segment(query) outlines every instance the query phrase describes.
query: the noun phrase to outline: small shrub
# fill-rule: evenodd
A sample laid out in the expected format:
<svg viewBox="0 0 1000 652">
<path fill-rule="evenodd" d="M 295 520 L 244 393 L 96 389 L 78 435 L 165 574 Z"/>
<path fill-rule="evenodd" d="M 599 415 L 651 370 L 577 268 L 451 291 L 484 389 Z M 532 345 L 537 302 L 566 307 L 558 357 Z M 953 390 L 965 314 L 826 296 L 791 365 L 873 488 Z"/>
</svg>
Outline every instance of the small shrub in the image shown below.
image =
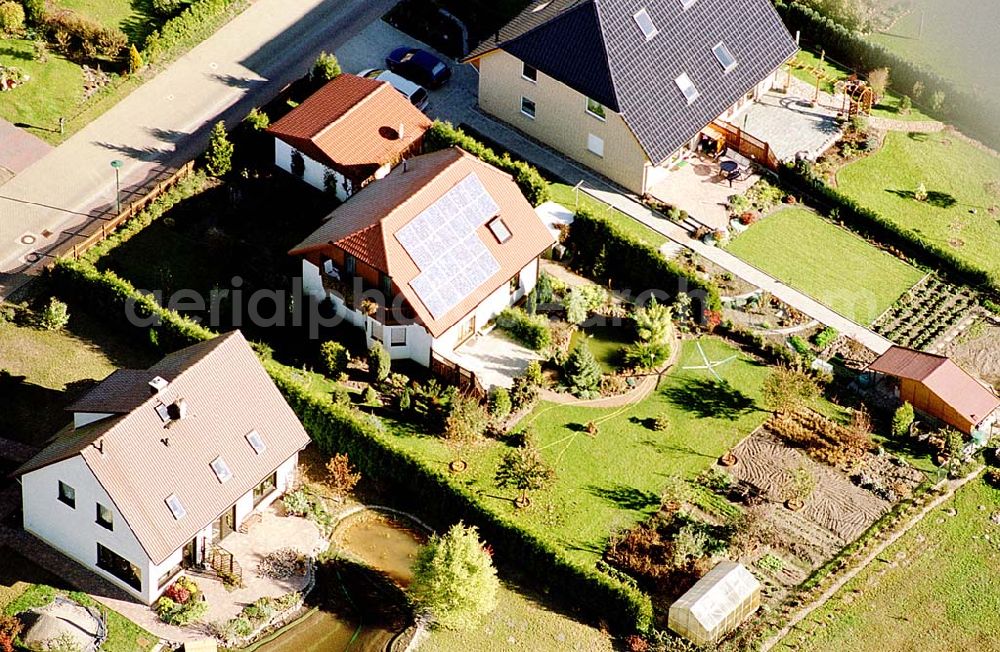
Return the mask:
<svg viewBox="0 0 1000 652">
<path fill-rule="evenodd" d="M 570 353 L 563 368 L 564 372 L 564 381 L 569 390 L 574 394 L 582 398 L 590 398 L 597 394 L 600 386 L 602 371 L 586 342 L 580 341 Z"/>
<path fill-rule="evenodd" d="M 213 127 L 210 136 L 209 145 L 205 155 L 205 168 L 210 175 L 216 177 L 222 177 L 230 172 L 232 165 L 232 158 L 235 148 L 228 138 L 224 122 L 218 120 Z"/>
<path fill-rule="evenodd" d="M 716 468 L 709 468 L 704 471 L 697 477 L 696 481 L 702 486 L 715 493 L 724 494 L 729 491 L 733 483 L 733 477 L 726 472 Z"/>
<path fill-rule="evenodd" d="M 660 414 L 655 417 L 652 422 L 652 429 L 656 432 L 665 432 L 669 431 L 671 424 L 669 416 L 665 414 Z"/>
<path fill-rule="evenodd" d="M 346 348 L 338 342 L 330 340 L 323 343 L 320 347 L 320 354 L 323 364 L 330 375 L 334 378 L 338 378 L 346 371 L 351 358 Z"/>
<path fill-rule="evenodd" d="M 181 577 L 165 591 L 163 595 L 155 604 L 154 608 L 159 618 L 166 623 L 179 626 L 185 626 L 200 619 L 207 612 L 208 603 L 202 599 L 201 591 L 195 581 L 187 577 Z"/>
<path fill-rule="evenodd" d="M 517 411 L 525 410 L 531 407 L 538 401 L 540 393 L 539 389 L 539 385 L 531 382 L 525 377 L 515 377 L 510 393 L 512 406 L 512 410 Z"/>
<path fill-rule="evenodd" d="M 381 406 L 381 400 L 378 394 L 374 388 L 370 386 L 367 386 L 362 395 L 362 400 L 365 405 L 374 406 Z"/>
<path fill-rule="evenodd" d="M 526 382 L 531 385 L 537 387 L 541 386 L 543 381 L 542 371 L 540 362 L 537 360 L 531 360 L 526 367 L 523 376 Z"/>
<path fill-rule="evenodd" d="M 48 304 L 44 309 L 39 317 L 39 324 L 44 330 L 53 331 L 63 330 L 69 322 L 69 314 L 67 304 L 51 296 Z"/>
<path fill-rule="evenodd" d="M 347 455 L 342 453 L 336 453 L 331 458 L 326 465 L 327 474 L 326 479 L 327 483 L 338 495 L 345 496 L 350 493 L 361 479 L 361 475 L 351 463 Z"/>
<path fill-rule="evenodd" d="M 331 392 L 331 399 L 334 404 L 345 406 L 351 404 L 351 393 L 345 386 L 337 384 Z"/>
<path fill-rule="evenodd" d="M 44 21 L 45 11 L 45 4 L 46 0 L 20 0 L 24 8 L 26 21 L 33 26 L 41 26 Z"/>
<path fill-rule="evenodd" d="M 375 341 L 369 349 L 368 354 L 368 368 L 373 382 L 380 383 L 387 379 L 391 370 L 391 359 L 387 351 L 381 342 Z"/>
<path fill-rule="evenodd" d="M 811 348 L 807 342 L 801 337 L 797 335 L 792 335 L 788 341 L 792 348 L 799 354 L 808 358 L 813 357 L 813 353 Z"/>
<path fill-rule="evenodd" d="M 129 46 L 128 61 L 128 70 L 129 74 L 133 75 L 139 72 L 142 68 L 144 64 L 142 57 L 134 43 Z"/>
<path fill-rule="evenodd" d="M 319 83 L 324 83 L 332 80 L 342 74 L 340 65 L 335 55 L 323 51 L 317 56 L 310 73 L 310 78 Z"/>
<path fill-rule="evenodd" d="M 838 337 L 839 333 L 837 330 L 832 327 L 827 327 L 815 335 L 813 340 L 817 348 L 822 351 Z"/>
<path fill-rule="evenodd" d="M 914 199 L 920 202 L 925 202 L 928 198 L 928 191 L 925 184 L 922 181 L 917 187 L 913 195 Z"/>
<path fill-rule="evenodd" d="M 892 433 L 894 437 L 901 438 L 909 435 L 915 417 L 912 405 L 908 402 L 905 402 L 895 411 L 892 422 Z"/>
<path fill-rule="evenodd" d="M 245 121 L 253 130 L 258 132 L 266 130 L 270 125 L 270 119 L 266 112 L 255 107 L 250 110 L 246 117 Z"/>
<path fill-rule="evenodd" d="M 299 489 L 292 492 L 286 493 L 282 499 L 282 503 L 287 514 L 295 516 L 303 516 L 307 514 L 310 508 L 311 502 L 308 496 L 304 490 Z"/>
<path fill-rule="evenodd" d="M 463 444 L 478 440 L 483 436 L 488 421 L 486 413 L 480 403 L 474 398 L 462 395 L 458 395 L 453 399 L 450 413 L 446 419 L 443 435 L 446 439 L 456 444 Z"/>
<path fill-rule="evenodd" d="M 22 625 L 20 621 L 16 616 L 0 614 L 0 652 L 14 652 L 14 641 L 22 630 Z"/>
<path fill-rule="evenodd" d="M 154 13 L 160 16 L 168 17 L 178 13 L 185 5 L 195 0 L 151 0 L 151 7 Z"/>
<path fill-rule="evenodd" d="M 912 109 L 912 101 L 909 95 L 903 95 L 899 102 L 898 108 L 898 112 L 903 115 L 906 115 L 910 113 Z"/>
<path fill-rule="evenodd" d="M 552 483 L 555 477 L 555 470 L 544 461 L 538 449 L 529 443 L 525 445 L 505 452 L 502 458 L 495 475 L 495 481 L 498 488 L 513 488 L 519 491 L 519 498 L 522 502 L 526 502 L 528 492 L 542 489 Z"/>
<path fill-rule="evenodd" d="M 505 420 L 510 414 L 512 407 L 511 399 L 509 391 L 503 387 L 496 387 L 491 393 L 489 400 L 489 410 L 490 416 L 499 421 Z"/>
<path fill-rule="evenodd" d="M 25 11 L 20 3 L 9 0 L 0 4 L 0 33 L 9 34 L 16 34 L 21 32 L 24 27 L 25 19 Z"/>
</svg>

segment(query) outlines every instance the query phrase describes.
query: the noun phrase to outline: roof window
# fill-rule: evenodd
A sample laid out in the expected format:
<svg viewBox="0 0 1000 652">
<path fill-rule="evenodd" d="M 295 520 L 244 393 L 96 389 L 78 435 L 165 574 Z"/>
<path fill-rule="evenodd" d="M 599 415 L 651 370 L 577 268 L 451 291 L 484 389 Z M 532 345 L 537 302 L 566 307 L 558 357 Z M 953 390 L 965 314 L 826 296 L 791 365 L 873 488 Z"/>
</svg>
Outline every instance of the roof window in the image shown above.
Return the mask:
<svg viewBox="0 0 1000 652">
<path fill-rule="evenodd" d="M 720 42 L 715 46 L 713 48 L 713 53 L 725 72 L 727 73 L 736 67 L 738 63 L 735 57 L 728 48 L 724 42 Z"/>
<path fill-rule="evenodd" d="M 258 455 L 266 451 L 266 446 L 260 434 L 255 430 L 251 430 L 246 436 L 247 441 Z"/>
<path fill-rule="evenodd" d="M 684 72 L 677 77 L 675 81 L 677 85 L 687 99 L 688 104 L 692 103 L 701 95 L 686 72 Z"/>
<path fill-rule="evenodd" d="M 227 464 L 221 457 L 216 457 L 210 464 L 212 469 L 220 482 L 220 483 L 224 483 L 231 479 L 232 474 Z"/>
<path fill-rule="evenodd" d="M 176 520 L 182 520 L 186 515 L 186 511 L 178 497 L 174 494 L 171 494 L 165 498 L 165 502 Z"/>
<path fill-rule="evenodd" d="M 632 16 L 644 35 L 646 40 L 650 40 L 657 35 L 658 31 L 645 7 L 643 7 Z"/>
<path fill-rule="evenodd" d="M 496 217 L 488 222 L 487 226 L 498 242 L 502 244 L 508 241 L 512 236 L 510 231 L 500 217 Z"/>
</svg>

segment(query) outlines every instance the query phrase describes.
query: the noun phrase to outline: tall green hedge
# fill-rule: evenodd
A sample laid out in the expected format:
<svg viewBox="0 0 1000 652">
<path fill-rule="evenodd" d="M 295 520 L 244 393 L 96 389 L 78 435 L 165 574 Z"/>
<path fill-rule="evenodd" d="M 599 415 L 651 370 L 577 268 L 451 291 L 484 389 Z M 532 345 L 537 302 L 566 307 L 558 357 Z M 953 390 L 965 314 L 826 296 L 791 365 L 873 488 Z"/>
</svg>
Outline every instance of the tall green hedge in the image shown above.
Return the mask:
<svg viewBox="0 0 1000 652">
<path fill-rule="evenodd" d="M 928 98 L 940 90 L 944 95 L 944 105 L 935 112 L 939 118 L 955 123 L 964 131 L 996 148 L 1000 148 L 1000 125 L 995 118 L 1000 112 L 1000 98 L 986 89 L 973 91 L 961 87 L 949 79 L 923 66 L 913 62 L 826 17 L 809 7 L 794 1 L 774 0 L 775 7 L 791 32 L 799 31 L 805 40 L 823 48 L 830 55 L 862 73 L 885 66 L 890 69 L 892 87 L 903 95 L 913 95 L 914 84 L 919 81 L 924 87 L 924 97 Z M 984 60 L 983 65 L 992 65 Z M 925 112 L 930 109 L 920 106 Z"/>
<path fill-rule="evenodd" d="M 154 64 L 173 59 L 181 51 L 188 50 L 209 36 L 230 19 L 249 5 L 250 0 L 194 0 L 179 14 L 166 21 L 161 27 L 148 35 L 142 47 L 142 54 L 147 64 Z"/>
<path fill-rule="evenodd" d="M 571 265 L 589 277 L 602 282 L 609 282 L 617 287 L 629 289 L 634 297 L 644 292 L 656 290 L 674 298 L 680 290 L 691 295 L 699 315 L 706 310 L 721 310 L 718 286 L 699 277 L 692 271 L 666 258 L 654 247 L 627 234 L 610 221 L 593 213 L 585 207 L 577 211 L 565 244 L 572 254 Z"/>
<path fill-rule="evenodd" d="M 549 199 L 549 190 L 548 183 L 534 166 L 522 161 L 512 159 L 506 152 L 499 156 L 491 149 L 448 122 L 435 121 L 424 137 L 424 146 L 426 151 L 435 151 L 453 146 L 460 147 L 485 162 L 505 171 L 512 176 L 530 203 L 535 207 Z"/>
<path fill-rule="evenodd" d="M 455 482 L 437 466 L 428 463 L 399 448 L 380 434 L 376 425 L 351 409 L 333 403 L 329 397 L 319 397 L 305 389 L 290 368 L 265 357 L 263 364 L 319 448 L 328 453 L 345 451 L 363 474 L 382 480 L 427 517 L 444 524 L 460 519 L 477 526 L 495 549 L 499 561 L 515 565 L 565 601 L 577 605 L 592 618 L 606 620 L 620 632 L 646 631 L 652 623 L 652 604 L 648 595 L 597 570 L 571 562 L 560 549 L 521 528 L 513 519 L 485 507 L 476 493 L 461 483 Z M 140 317 L 157 316 L 161 323 L 154 327 L 158 344 L 165 352 L 212 338 L 217 334 L 172 311 L 161 307 L 151 298 L 141 294 L 128 282 L 109 271 L 98 271 L 91 262 L 59 259 L 51 272 L 51 279 L 60 287 L 61 293 L 86 308 L 119 321 L 114 325 L 124 330 L 135 329 L 126 318 L 125 305 L 131 301 Z"/>
<path fill-rule="evenodd" d="M 846 226 L 866 237 L 894 248 L 904 256 L 925 265 L 936 268 L 956 282 L 977 286 L 993 292 L 1000 292 L 1000 280 L 982 269 L 960 258 L 952 251 L 928 241 L 914 231 L 905 228 L 875 211 L 855 201 L 829 185 L 821 178 L 814 176 L 808 168 L 803 168 L 788 164 L 779 169 L 779 177 L 784 185 L 796 191 L 810 196 L 828 210 L 836 212 L 836 218 Z"/>
</svg>

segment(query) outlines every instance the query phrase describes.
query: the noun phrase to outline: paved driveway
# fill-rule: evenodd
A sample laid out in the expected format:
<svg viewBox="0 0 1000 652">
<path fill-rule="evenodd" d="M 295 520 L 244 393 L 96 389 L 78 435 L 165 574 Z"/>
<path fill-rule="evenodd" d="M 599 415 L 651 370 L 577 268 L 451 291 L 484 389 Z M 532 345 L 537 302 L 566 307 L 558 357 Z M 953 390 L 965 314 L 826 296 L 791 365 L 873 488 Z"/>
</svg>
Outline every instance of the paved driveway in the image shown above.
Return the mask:
<svg viewBox="0 0 1000 652">
<path fill-rule="evenodd" d="M 54 149 L 48 143 L 4 120 L 0 120 L 0 186 Z"/>
<path fill-rule="evenodd" d="M 0 188 L 0 297 L 26 281 L 21 274 L 30 271 L 28 262 L 49 251 L 66 239 L 65 229 L 71 231 L 97 219 L 90 214 L 114 204 L 115 178 L 110 162 L 117 158 L 125 162 L 121 170 L 123 187 L 138 184 L 164 167 L 180 165 L 204 148 L 211 125 L 222 116 L 232 122 L 254 106 L 265 103 L 286 84 L 305 73 L 320 50 L 332 51 L 394 5 L 396 0 L 257 0 L 246 11 L 75 135 Z"/>
</svg>

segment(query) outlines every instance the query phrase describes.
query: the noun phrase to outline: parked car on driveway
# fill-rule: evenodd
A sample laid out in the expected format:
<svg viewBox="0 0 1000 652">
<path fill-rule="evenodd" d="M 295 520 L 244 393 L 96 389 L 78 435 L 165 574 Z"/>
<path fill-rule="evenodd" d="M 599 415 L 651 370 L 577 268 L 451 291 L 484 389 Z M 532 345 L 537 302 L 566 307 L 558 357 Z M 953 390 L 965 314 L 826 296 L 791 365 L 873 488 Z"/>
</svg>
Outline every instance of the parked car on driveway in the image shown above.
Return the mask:
<svg viewBox="0 0 1000 652">
<path fill-rule="evenodd" d="M 358 76 L 387 82 L 394 88 L 409 99 L 414 106 L 421 110 L 425 110 L 429 102 L 429 98 L 427 90 L 423 87 L 390 71 L 375 68 L 377 69 L 369 69 L 359 72 Z"/>
<path fill-rule="evenodd" d="M 438 88 L 448 81 L 451 75 L 451 69 L 441 59 L 427 51 L 417 48 L 403 47 L 395 48 L 385 59 L 386 68 L 410 80 L 430 88 Z"/>
</svg>

